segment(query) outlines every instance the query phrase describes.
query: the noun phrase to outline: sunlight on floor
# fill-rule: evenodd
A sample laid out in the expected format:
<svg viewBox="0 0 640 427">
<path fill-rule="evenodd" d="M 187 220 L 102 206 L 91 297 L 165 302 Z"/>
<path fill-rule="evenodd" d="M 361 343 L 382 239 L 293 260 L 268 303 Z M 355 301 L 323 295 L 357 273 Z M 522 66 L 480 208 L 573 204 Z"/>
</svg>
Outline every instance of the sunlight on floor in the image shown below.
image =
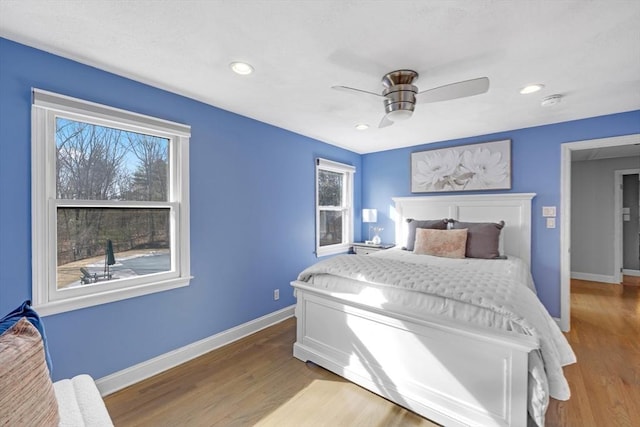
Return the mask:
<svg viewBox="0 0 640 427">
<path fill-rule="evenodd" d="M 395 425 L 418 426 L 438 426 L 413 413 L 406 413 L 406 416 L 399 418 L 399 414 L 403 410 L 391 403 L 375 396 L 373 401 L 371 394 L 352 383 L 339 381 L 313 380 L 310 384 L 299 392 L 284 404 L 254 425 L 263 427 L 274 426 L 280 427 L 287 426 L 312 426 L 324 425 L 328 426 L 345 425 L 357 425 L 374 427 Z M 342 413 L 339 420 L 332 418 L 338 407 Z M 350 413 L 352 418 L 346 420 L 342 411 Z M 380 406 L 378 399 L 386 403 Z M 318 420 L 322 420 L 322 424 L 318 424 Z"/>
</svg>

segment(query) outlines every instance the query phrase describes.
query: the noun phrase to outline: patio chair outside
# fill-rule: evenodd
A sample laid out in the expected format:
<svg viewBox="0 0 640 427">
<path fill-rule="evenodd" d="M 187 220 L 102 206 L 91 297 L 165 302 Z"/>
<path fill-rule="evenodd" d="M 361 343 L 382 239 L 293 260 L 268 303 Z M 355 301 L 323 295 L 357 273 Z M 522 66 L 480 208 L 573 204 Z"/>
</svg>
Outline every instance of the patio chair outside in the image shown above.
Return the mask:
<svg viewBox="0 0 640 427">
<path fill-rule="evenodd" d="M 98 278 L 96 273 L 90 273 L 86 268 L 82 267 L 81 266 L 80 270 L 83 275 L 80 279 L 82 284 L 89 284 L 94 283 L 98 281 Z"/>
<path fill-rule="evenodd" d="M 105 258 L 103 274 L 91 273 L 87 268 L 83 267 L 80 268 L 82 275 L 80 279 L 82 284 L 90 284 L 95 283 L 101 280 L 111 280 L 113 277 L 110 271 L 110 266 L 116 264 L 112 241 L 108 238 L 105 250 Z"/>
</svg>

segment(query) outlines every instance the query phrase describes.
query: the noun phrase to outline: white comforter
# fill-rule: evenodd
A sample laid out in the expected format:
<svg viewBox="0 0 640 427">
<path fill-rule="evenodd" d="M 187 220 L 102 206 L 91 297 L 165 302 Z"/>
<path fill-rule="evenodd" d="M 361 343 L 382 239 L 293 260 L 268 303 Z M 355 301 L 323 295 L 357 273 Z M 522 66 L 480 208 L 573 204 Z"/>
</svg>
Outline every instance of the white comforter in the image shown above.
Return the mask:
<svg viewBox="0 0 640 427">
<path fill-rule="evenodd" d="M 529 412 L 533 420 L 540 426 L 544 425 L 544 418 L 549 396 L 566 401 L 571 394 L 561 367 L 576 361 L 573 351 L 555 323 L 535 294 L 535 288 L 527 265 L 515 256 L 504 260 L 452 259 L 418 255 L 402 250 L 385 250 L 366 256 L 343 255 L 321 261 L 300 273 L 298 280 L 339 293 L 358 295 L 362 302 L 397 312 L 407 313 L 419 317 L 421 313 L 434 313 L 483 326 L 518 332 L 537 338 L 541 344 L 539 351 L 531 352 L 529 359 Z"/>
</svg>

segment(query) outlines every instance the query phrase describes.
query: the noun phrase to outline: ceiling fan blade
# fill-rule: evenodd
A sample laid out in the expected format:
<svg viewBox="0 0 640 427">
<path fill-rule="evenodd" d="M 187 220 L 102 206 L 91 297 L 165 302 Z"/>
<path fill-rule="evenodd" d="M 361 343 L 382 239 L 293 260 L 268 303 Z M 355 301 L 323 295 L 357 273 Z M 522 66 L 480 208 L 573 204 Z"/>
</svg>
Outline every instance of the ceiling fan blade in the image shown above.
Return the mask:
<svg viewBox="0 0 640 427">
<path fill-rule="evenodd" d="M 459 98 L 472 96 L 484 93 L 488 91 L 490 83 L 488 77 L 483 77 L 450 84 L 427 90 L 424 91 L 417 94 L 417 103 L 429 103 L 450 100 Z"/>
<path fill-rule="evenodd" d="M 378 127 L 378 128 L 382 128 L 390 126 L 394 124 L 394 122 L 389 119 L 388 118 L 386 114 L 382 119 Z"/>
<path fill-rule="evenodd" d="M 344 86 L 332 86 L 332 88 L 338 90 L 350 93 L 363 93 L 368 95 L 372 95 L 378 98 L 382 98 L 382 95 L 381 95 L 377 93 L 371 92 L 365 90 Z"/>
</svg>

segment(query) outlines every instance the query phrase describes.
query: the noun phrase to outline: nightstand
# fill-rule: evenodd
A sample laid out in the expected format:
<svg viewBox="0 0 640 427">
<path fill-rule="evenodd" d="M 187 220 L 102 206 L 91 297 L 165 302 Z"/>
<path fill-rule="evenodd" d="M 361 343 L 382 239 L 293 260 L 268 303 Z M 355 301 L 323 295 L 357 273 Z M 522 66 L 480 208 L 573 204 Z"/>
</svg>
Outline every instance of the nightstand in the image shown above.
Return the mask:
<svg viewBox="0 0 640 427">
<path fill-rule="evenodd" d="M 367 255 L 378 251 L 385 250 L 391 248 L 395 246 L 394 244 L 377 244 L 379 245 L 371 244 L 367 244 L 363 242 L 352 243 L 353 252 L 358 255 Z"/>
</svg>

